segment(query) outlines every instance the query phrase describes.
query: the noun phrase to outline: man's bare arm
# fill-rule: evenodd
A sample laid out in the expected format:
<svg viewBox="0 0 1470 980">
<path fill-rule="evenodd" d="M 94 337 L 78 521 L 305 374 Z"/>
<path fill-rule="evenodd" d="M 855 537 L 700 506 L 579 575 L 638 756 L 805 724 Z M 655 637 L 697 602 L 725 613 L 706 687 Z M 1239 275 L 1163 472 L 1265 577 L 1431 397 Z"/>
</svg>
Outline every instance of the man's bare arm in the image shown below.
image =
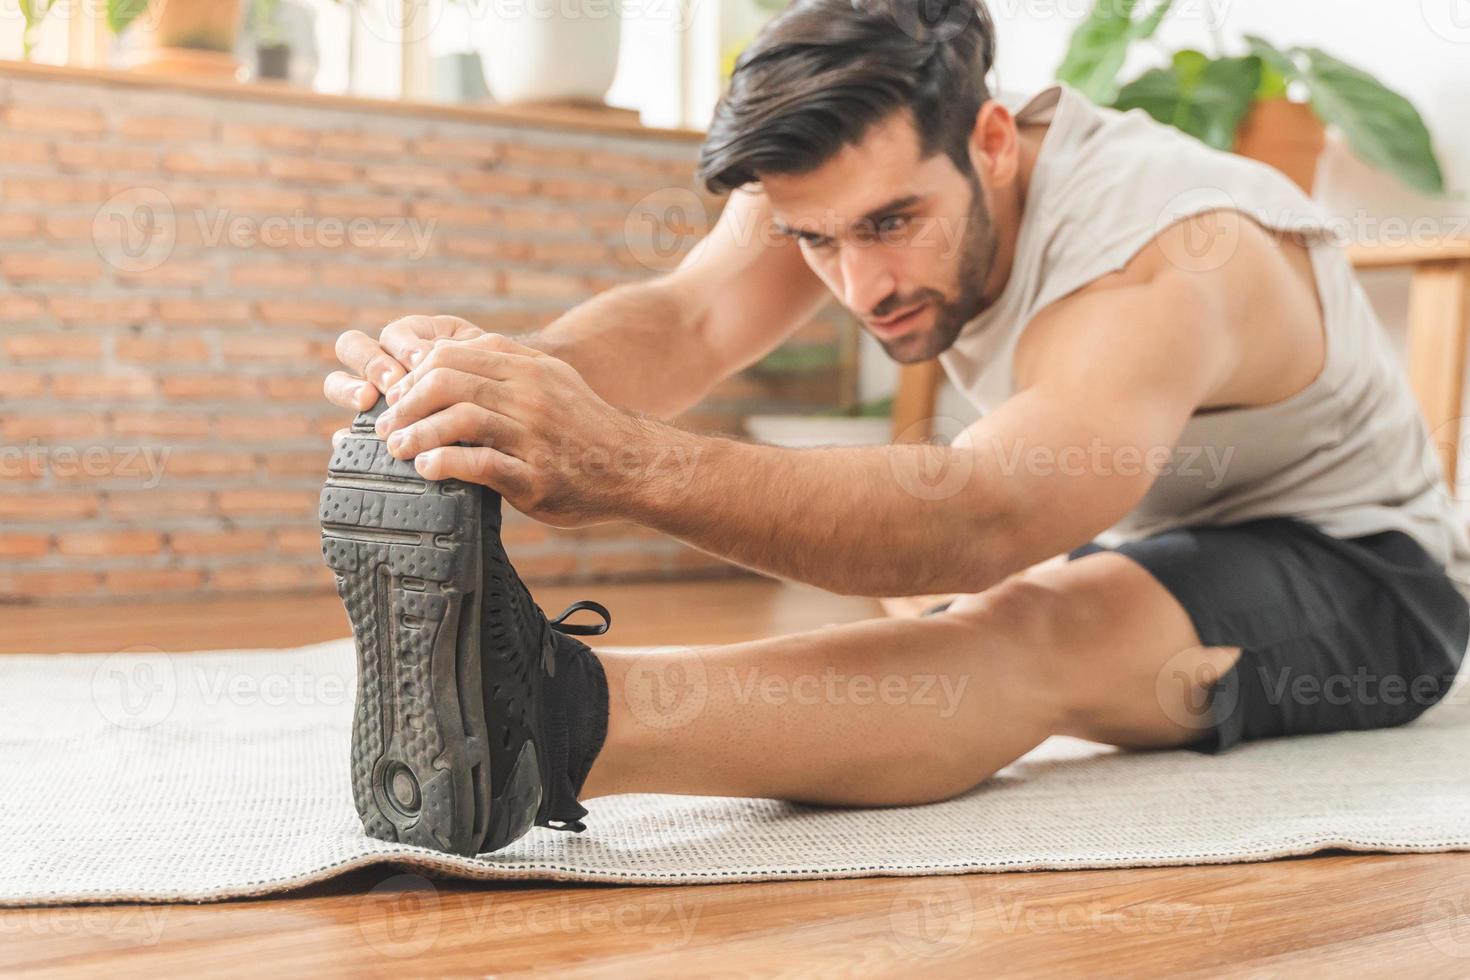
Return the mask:
<svg viewBox="0 0 1470 980">
<path fill-rule="evenodd" d="M 572 364 L 604 400 L 629 411 L 668 419 L 692 405 L 720 381 L 762 357 L 803 324 L 828 298 L 825 288 L 806 265 L 794 243 L 771 233 L 768 204 L 761 193 L 735 192 L 715 228 L 673 272 L 639 283 L 616 287 L 571 310 L 546 328 L 516 340 Z M 391 323 L 376 340 L 357 330 L 339 337 L 337 354 L 349 371 L 332 374 L 324 385 L 328 399 L 341 406 L 362 411 L 418 364 L 438 340 L 461 342 L 484 336 L 484 331 L 462 319 L 444 316 L 413 316 Z"/>
</svg>

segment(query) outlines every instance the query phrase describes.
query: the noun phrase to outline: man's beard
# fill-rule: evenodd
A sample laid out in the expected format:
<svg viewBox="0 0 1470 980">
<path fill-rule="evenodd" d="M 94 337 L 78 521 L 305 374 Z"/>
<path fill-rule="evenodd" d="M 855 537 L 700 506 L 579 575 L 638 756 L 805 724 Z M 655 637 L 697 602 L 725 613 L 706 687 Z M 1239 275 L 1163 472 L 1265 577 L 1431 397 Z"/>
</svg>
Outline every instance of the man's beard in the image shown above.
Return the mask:
<svg viewBox="0 0 1470 980">
<path fill-rule="evenodd" d="M 964 221 L 955 294 L 952 298 L 934 289 L 923 289 L 905 297 L 891 297 L 872 311 L 878 317 L 927 301 L 934 312 L 932 325 L 921 334 L 900 337 L 891 342 L 879 341 L 890 358 L 900 363 L 916 363 L 932 359 L 951 347 L 967 323 L 985 310 L 984 288 L 996 262 L 998 241 L 986 204 L 978 176 L 972 173 L 967 176 L 972 195 L 971 203 Z"/>
</svg>

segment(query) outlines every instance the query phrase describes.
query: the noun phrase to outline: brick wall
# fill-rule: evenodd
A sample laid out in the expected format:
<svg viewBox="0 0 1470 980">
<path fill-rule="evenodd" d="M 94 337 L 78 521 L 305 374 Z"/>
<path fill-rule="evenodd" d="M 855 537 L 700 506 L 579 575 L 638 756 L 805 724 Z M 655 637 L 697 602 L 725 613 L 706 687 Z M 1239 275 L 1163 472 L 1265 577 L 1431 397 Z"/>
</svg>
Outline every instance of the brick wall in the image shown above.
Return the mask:
<svg viewBox="0 0 1470 980">
<path fill-rule="evenodd" d="M 151 87 L 109 76 L 0 67 L 0 602 L 331 588 L 319 555 L 315 508 L 331 432 L 345 421 L 319 394 L 337 333 L 351 326 L 372 332 L 403 313 L 452 313 L 507 334 L 532 329 L 600 289 L 645 276 L 694 239 L 647 241 L 639 202 L 653 192 L 658 214 L 684 216 L 697 233 L 716 204 L 690 194 L 696 139 L 661 134 L 528 125 L 487 113 L 425 110 L 308 96 Z M 507 544 L 527 577 L 540 581 L 717 574 L 721 564 L 656 534 L 623 525 L 560 533 L 515 516 L 507 525 Z M 824 407 L 844 397 L 846 326 L 833 316 L 812 325 L 785 351 L 727 383 L 683 423 L 733 432 L 746 412 Z"/>
</svg>

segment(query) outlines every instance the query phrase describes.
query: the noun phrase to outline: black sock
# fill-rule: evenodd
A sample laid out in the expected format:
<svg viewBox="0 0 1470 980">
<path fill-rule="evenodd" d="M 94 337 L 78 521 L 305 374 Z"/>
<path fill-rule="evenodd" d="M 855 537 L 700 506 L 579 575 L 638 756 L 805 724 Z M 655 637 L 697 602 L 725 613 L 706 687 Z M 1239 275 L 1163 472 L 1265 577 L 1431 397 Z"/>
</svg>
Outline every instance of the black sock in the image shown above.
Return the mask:
<svg viewBox="0 0 1470 980">
<path fill-rule="evenodd" d="M 553 632 L 555 647 L 555 672 L 543 681 L 543 728 L 546 736 L 544 770 L 546 778 L 545 796 L 536 821 L 543 825 L 552 820 L 571 830 L 582 831 L 581 819 L 587 812 L 577 799 L 594 762 L 605 741 L 609 714 L 608 687 L 603 666 L 591 649 L 573 637 Z"/>
</svg>

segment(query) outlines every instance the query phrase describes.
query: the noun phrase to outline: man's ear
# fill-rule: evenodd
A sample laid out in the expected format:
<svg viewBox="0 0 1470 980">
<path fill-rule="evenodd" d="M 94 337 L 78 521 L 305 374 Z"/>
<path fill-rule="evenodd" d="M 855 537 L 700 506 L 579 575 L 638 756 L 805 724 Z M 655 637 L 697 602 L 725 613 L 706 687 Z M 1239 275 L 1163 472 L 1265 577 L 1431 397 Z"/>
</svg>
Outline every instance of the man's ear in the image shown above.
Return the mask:
<svg viewBox="0 0 1470 980">
<path fill-rule="evenodd" d="M 1019 168 L 1019 139 L 1014 117 L 998 100 L 989 99 L 981 107 L 976 117 L 969 139 L 969 149 L 972 165 L 990 187 L 1008 186 L 1016 178 Z"/>
</svg>

